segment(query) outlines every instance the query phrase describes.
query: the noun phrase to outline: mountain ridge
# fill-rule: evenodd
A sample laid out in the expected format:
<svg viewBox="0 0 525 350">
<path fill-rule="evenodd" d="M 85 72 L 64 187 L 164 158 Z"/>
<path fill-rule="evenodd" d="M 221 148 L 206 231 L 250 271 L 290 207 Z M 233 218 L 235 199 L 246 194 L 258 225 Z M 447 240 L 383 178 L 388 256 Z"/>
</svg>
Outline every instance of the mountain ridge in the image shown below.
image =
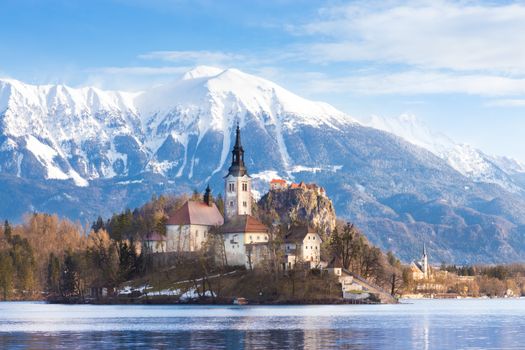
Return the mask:
<svg viewBox="0 0 525 350">
<path fill-rule="evenodd" d="M 16 205 L 0 204 L 0 214 L 19 220 L 24 212 L 40 211 L 57 212 L 88 223 L 99 215 L 107 216 L 126 207 L 138 206 L 154 194 L 187 192 L 210 183 L 217 193 L 221 193 L 235 126 L 239 123 L 242 130 L 247 166 L 256 183 L 254 188 L 261 194 L 266 192 L 268 180 L 274 177 L 320 183 L 333 200 L 337 214 L 356 223 L 374 243 L 387 250 L 392 250 L 407 261 L 418 255 L 422 243 L 426 242 L 434 262 L 444 260 L 456 263 L 510 261 L 525 259 L 525 197 L 522 193 L 524 180 L 504 171 L 494 162 L 494 168 L 504 172 L 503 184 L 466 175 L 451 166 L 449 160 L 389 132 L 368 126 L 326 104 L 306 100 L 269 81 L 232 69 L 223 70 L 207 67 L 198 67 L 170 84 L 139 93 L 107 92 L 87 89 L 29 87 L 27 99 L 19 91 L 13 99 L 7 95 L 7 84 L 0 82 L 0 107 L 6 106 L 0 114 L 0 195 L 19 199 Z M 515 165 L 509 161 L 504 164 L 511 169 Z M 39 90 L 45 97 L 34 97 Z M 505 188 L 508 183 L 517 188 Z"/>
</svg>

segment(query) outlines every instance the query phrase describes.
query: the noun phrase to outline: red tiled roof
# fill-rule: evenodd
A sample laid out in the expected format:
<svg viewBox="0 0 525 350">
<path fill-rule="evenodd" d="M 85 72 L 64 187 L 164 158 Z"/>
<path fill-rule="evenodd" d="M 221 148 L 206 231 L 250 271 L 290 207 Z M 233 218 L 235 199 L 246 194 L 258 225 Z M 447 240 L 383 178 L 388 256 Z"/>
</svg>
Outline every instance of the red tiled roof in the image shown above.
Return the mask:
<svg viewBox="0 0 525 350">
<path fill-rule="evenodd" d="M 219 226 L 223 224 L 224 220 L 222 216 L 214 203 L 210 206 L 200 201 L 190 201 L 192 200 L 186 202 L 183 206 L 170 215 L 167 224 L 170 225 L 196 225 Z"/>
<path fill-rule="evenodd" d="M 271 183 L 277 183 L 286 184 L 286 181 L 282 179 L 273 179 L 272 178 Z"/>
<path fill-rule="evenodd" d="M 268 229 L 265 225 L 251 215 L 237 215 L 227 220 L 221 228 L 221 233 L 267 233 Z"/>
</svg>

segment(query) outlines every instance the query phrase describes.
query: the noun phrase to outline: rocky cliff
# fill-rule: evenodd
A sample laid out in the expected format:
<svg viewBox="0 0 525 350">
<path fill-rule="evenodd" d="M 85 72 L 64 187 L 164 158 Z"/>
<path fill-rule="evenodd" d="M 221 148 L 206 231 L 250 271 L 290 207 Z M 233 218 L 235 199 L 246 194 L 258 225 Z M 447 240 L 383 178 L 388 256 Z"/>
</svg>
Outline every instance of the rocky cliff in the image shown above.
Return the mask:
<svg viewBox="0 0 525 350">
<path fill-rule="evenodd" d="M 280 223 L 286 224 L 295 223 L 308 224 L 329 234 L 335 228 L 336 220 L 336 215 L 332 202 L 326 195 L 322 194 L 315 190 L 305 188 L 281 189 L 279 190 L 271 190 L 258 201 L 259 209 L 274 216 L 279 218 Z"/>
</svg>

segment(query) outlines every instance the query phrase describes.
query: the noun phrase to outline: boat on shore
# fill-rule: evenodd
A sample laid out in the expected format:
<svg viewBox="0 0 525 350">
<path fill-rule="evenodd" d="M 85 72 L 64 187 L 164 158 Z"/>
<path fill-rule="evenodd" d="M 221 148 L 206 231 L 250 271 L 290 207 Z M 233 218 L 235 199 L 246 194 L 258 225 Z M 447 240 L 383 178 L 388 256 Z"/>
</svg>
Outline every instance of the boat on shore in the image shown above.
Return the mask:
<svg viewBox="0 0 525 350">
<path fill-rule="evenodd" d="M 247 299 L 242 297 L 238 297 L 233 300 L 233 304 L 236 305 L 246 305 L 248 304 L 248 300 Z"/>
</svg>

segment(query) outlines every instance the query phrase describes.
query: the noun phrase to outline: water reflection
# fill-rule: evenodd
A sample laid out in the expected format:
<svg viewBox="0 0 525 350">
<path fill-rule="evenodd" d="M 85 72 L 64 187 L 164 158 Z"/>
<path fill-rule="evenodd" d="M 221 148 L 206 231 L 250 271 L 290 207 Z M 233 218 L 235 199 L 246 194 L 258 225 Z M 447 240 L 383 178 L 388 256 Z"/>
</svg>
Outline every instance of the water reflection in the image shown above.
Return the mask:
<svg viewBox="0 0 525 350">
<path fill-rule="evenodd" d="M 465 349 L 473 348 L 522 349 L 525 342 L 525 301 L 519 300 L 442 301 L 420 301 L 410 304 L 387 306 L 354 306 L 235 307 L 169 306 L 67 306 L 25 303 L 0 303 L 0 349 L 225 349 L 278 349 L 282 348 L 307 349 Z"/>
</svg>

